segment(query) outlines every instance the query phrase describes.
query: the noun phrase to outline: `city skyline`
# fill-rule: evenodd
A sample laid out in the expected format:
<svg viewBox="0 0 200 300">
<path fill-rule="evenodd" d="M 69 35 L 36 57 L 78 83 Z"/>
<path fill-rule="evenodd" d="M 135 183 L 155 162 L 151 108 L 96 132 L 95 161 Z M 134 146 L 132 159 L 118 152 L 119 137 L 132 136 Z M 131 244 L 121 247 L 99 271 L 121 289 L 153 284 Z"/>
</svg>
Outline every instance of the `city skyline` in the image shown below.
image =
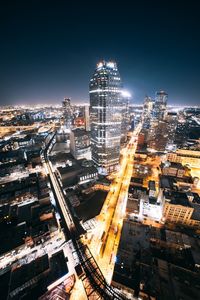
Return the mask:
<svg viewBox="0 0 200 300">
<path fill-rule="evenodd" d="M 200 107 L 199 98 L 200 64 L 199 15 L 200 5 L 193 0 L 183 3 L 179 0 L 172 1 L 146 0 L 128 2 L 106 1 L 28 0 L 10 0 L 1 5 L 0 14 L 0 66 L 0 282 L 0 300 L 51 300 L 55 299 L 72 300 L 169 300 L 200 300 Z"/>
<path fill-rule="evenodd" d="M 42 4 L 37 1 L 26 3 L 22 1 L 20 3 L 4 4 L 1 10 L 1 33 L 2 38 L 1 53 L 1 67 L 0 78 L 1 82 L 0 105 L 31 104 L 43 103 L 48 104 L 58 104 L 65 96 L 71 98 L 73 103 L 82 102 L 89 102 L 89 89 L 88 84 L 91 72 L 98 61 L 102 59 L 116 61 L 123 75 L 123 82 L 125 89 L 129 90 L 132 95 L 132 102 L 142 105 L 145 94 L 154 97 L 156 91 L 163 90 L 169 92 L 169 104 L 190 105 L 199 105 L 198 85 L 199 79 L 199 52 L 200 44 L 197 38 L 199 29 L 198 12 L 198 3 L 180 5 L 178 0 L 174 4 L 165 3 L 162 8 L 160 3 L 156 1 L 149 3 L 145 1 L 119 7 L 110 3 L 96 9 L 86 4 L 79 4 L 79 9 L 73 4 L 62 1 L 58 4 L 53 1 L 43 2 Z"/>
</svg>

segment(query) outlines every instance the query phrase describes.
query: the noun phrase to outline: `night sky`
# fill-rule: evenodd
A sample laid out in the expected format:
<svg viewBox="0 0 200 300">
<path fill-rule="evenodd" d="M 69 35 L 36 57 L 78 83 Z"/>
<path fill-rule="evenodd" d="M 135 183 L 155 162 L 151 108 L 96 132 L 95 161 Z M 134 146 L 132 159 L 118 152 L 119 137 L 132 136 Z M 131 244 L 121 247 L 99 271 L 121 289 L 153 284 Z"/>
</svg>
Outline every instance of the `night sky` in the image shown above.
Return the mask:
<svg viewBox="0 0 200 300">
<path fill-rule="evenodd" d="M 50 1 L 40 0 L 14 1 L 4 0 L 0 8 L 0 105 L 17 104 L 60 103 L 64 96 L 71 97 L 73 102 L 88 102 L 88 84 L 97 62 L 103 58 L 116 60 L 125 88 L 131 92 L 135 103 L 142 103 L 145 93 L 153 97 L 156 90 L 162 89 L 168 92 L 170 104 L 191 105 L 200 104 L 200 19 L 199 15 L 200 7 L 197 0 L 179 1 L 156 1 L 152 0 L 124 1 L 102 1 L 80 1 L 60 0 Z"/>
</svg>

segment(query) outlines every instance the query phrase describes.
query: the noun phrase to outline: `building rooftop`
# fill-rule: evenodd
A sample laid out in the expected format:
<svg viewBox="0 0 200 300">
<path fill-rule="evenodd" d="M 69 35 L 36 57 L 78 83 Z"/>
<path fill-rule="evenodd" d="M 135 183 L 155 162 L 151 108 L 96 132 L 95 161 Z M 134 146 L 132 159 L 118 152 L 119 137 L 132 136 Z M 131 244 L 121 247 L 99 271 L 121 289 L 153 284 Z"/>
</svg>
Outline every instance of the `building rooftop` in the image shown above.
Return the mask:
<svg viewBox="0 0 200 300">
<path fill-rule="evenodd" d="M 126 211 L 129 213 L 138 213 L 139 211 L 139 201 L 135 199 L 130 199 L 132 198 L 128 197 L 126 208 Z"/>
<path fill-rule="evenodd" d="M 169 165 L 167 165 L 164 163 L 161 164 L 161 167 L 164 168 L 174 168 L 182 170 L 186 169 L 185 168 L 181 163 L 172 162 L 171 161 Z"/>
<path fill-rule="evenodd" d="M 191 205 L 194 209 L 193 213 L 192 214 L 191 219 L 200 221 L 200 205 L 195 203 L 191 203 Z"/>
<path fill-rule="evenodd" d="M 98 173 L 98 171 L 96 167 L 92 166 L 91 167 L 87 167 L 82 169 L 81 174 L 80 172 L 79 176 L 83 176 L 88 174 L 92 174 L 93 172 L 93 174 Z"/>
<path fill-rule="evenodd" d="M 149 190 L 154 190 L 155 192 L 156 188 L 155 185 L 155 181 L 150 180 L 148 183 L 148 186 Z"/>
<path fill-rule="evenodd" d="M 107 195 L 107 191 L 102 191 L 98 190 L 88 195 L 85 195 L 85 199 L 84 200 L 79 206 L 75 208 L 75 211 L 79 219 L 80 219 L 84 222 L 97 216 L 100 212 Z"/>
<path fill-rule="evenodd" d="M 47 287 L 58 279 L 67 274 L 68 270 L 64 255 L 62 250 L 55 253 L 49 258 L 48 254 L 38 257 L 30 262 L 29 263 L 12 267 L 10 271 L 6 272 L 2 277 L 0 274 L 1 283 L 3 278 L 5 283 L 7 278 L 9 278 L 9 295 L 6 295 L 8 292 L 4 286 L 5 297 L 4 299 L 12 298 L 13 299 L 38 299 L 47 289 Z"/>
<path fill-rule="evenodd" d="M 182 296 L 181 291 L 175 291 L 174 280 L 178 282 L 183 282 L 185 288 L 190 290 L 189 285 L 187 282 L 189 274 L 191 274 L 191 278 L 195 278 L 195 282 L 200 281 L 195 264 L 199 264 L 200 243 L 188 235 L 173 231 L 146 226 L 141 224 L 129 221 L 124 221 L 122 231 L 120 243 L 118 249 L 112 282 L 115 286 L 119 283 L 135 291 L 136 296 L 140 291 L 155 297 L 157 299 L 162 299 L 166 300 L 171 299 L 180 299 L 178 298 L 174 298 L 175 293 Z M 200 294 L 200 283 L 195 288 L 195 295 Z M 197 299 L 188 296 L 188 298 L 180 298 L 183 299 Z M 179 276 L 177 270 L 181 270 Z M 189 295 L 188 290 L 186 295 Z"/>
<path fill-rule="evenodd" d="M 173 190 L 175 188 L 176 180 L 174 177 L 161 175 L 160 177 L 159 184 L 160 182 L 160 187 L 164 189 L 168 189 Z"/>
<path fill-rule="evenodd" d="M 198 157 L 199 159 L 200 155 L 200 151 L 196 151 L 181 149 L 177 149 L 175 153 L 181 156 L 189 156 Z"/>
<path fill-rule="evenodd" d="M 191 202 L 189 201 L 186 193 L 171 191 L 164 191 L 163 193 L 166 200 L 169 200 L 170 204 L 179 205 L 190 207 L 191 207 Z"/>
<path fill-rule="evenodd" d="M 198 193 L 193 193 L 192 191 L 191 195 L 192 193 L 193 198 L 192 202 L 198 204 L 200 204 L 200 197 Z"/>
<path fill-rule="evenodd" d="M 176 244 L 181 246 L 188 245 L 189 247 L 190 243 L 190 240 L 188 236 L 188 235 L 182 233 L 169 230 L 165 230 L 165 234 L 166 240 L 167 243 Z"/>
<path fill-rule="evenodd" d="M 79 180 L 81 176 L 86 176 L 90 174 L 98 174 L 98 173 L 97 169 L 93 166 L 89 166 L 91 165 L 85 167 L 83 164 L 83 160 L 79 161 L 76 161 L 75 159 L 75 163 L 70 166 L 62 167 L 58 167 L 57 169 L 61 176 L 64 188 L 74 185 L 78 184 Z"/>
<path fill-rule="evenodd" d="M 131 183 L 132 183 L 135 184 L 133 183 L 139 184 L 143 184 L 143 178 L 135 177 L 131 177 Z"/>
<path fill-rule="evenodd" d="M 72 132 L 72 134 L 73 132 L 75 136 L 80 136 L 87 135 L 88 136 L 89 135 L 87 131 L 83 128 L 75 128 L 77 129 L 73 129 Z"/>
</svg>

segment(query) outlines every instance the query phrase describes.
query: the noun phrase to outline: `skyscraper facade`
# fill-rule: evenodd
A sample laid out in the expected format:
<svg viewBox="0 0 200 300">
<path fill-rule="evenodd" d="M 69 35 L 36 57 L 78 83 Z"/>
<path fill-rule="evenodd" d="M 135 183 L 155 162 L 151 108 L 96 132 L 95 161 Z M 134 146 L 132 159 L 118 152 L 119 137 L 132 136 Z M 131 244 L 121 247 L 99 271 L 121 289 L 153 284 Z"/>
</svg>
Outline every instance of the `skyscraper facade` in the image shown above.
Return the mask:
<svg viewBox="0 0 200 300">
<path fill-rule="evenodd" d="M 173 126 L 169 126 L 172 124 L 167 120 L 167 105 L 168 95 L 165 91 L 160 91 L 156 93 L 155 101 L 153 101 L 148 97 L 145 98 L 143 113 L 143 128 L 148 130 L 147 139 L 147 148 L 157 151 L 164 151 L 168 145 L 172 143 L 173 139 Z M 151 111 L 150 115 L 148 116 L 149 111 Z"/>
<path fill-rule="evenodd" d="M 156 151 L 165 151 L 168 141 L 168 123 L 165 121 L 161 121 L 155 121 L 151 123 L 151 126 L 148 133 L 147 144 L 147 148 L 152 149 Z"/>
<path fill-rule="evenodd" d="M 116 62 L 109 62 L 103 61 L 97 64 L 97 67 L 90 81 L 89 91 L 90 95 L 90 113 L 91 135 L 91 139 L 92 159 L 98 167 L 101 167 L 108 172 L 114 171 L 119 162 L 122 115 L 122 108 L 123 104 L 122 97 L 122 84 Z"/>
<path fill-rule="evenodd" d="M 85 129 L 86 131 L 90 131 L 90 121 L 89 110 L 89 106 L 87 105 L 84 106 L 84 111 L 85 125 Z"/>
<path fill-rule="evenodd" d="M 176 112 L 168 112 L 165 119 L 168 124 L 168 130 L 167 128 L 168 134 L 168 145 L 171 146 L 175 141 L 175 136 L 177 125 L 177 119 L 178 117 Z"/>
<path fill-rule="evenodd" d="M 127 140 L 127 134 L 130 126 L 130 122 L 129 105 L 131 97 L 131 94 L 126 91 L 122 91 L 122 98 L 121 96 L 122 102 L 122 108 L 121 112 L 122 116 L 121 131 L 121 145 L 122 145 L 126 144 Z"/>
<path fill-rule="evenodd" d="M 66 128 L 66 129 L 70 129 L 71 128 L 72 118 L 72 113 L 71 102 L 70 98 L 64 98 L 64 100 L 62 102 L 63 113 L 64 117 L 64 121 Z"/>
<path fill-rule="evenodd" d="M 147 96 L 146 96 L 144 100 L 143 107 L 143 112 L 142 116 L 143 124 L 143 129 L 148 129 L 150 128 L 150 124 L 152 117 L 154 102 L 154 101 L 151 97 Z"/>
<path fill-rule="evenodd" d="M 165 116 L 167 107 L 168 94 L 167 93 L 163 91 L 158 91 L 160 92 L 156 92 L 156 96 L 154 106 L 154 110 L 153 115 L 156 120 L 163 120 Z"/>
</svg>

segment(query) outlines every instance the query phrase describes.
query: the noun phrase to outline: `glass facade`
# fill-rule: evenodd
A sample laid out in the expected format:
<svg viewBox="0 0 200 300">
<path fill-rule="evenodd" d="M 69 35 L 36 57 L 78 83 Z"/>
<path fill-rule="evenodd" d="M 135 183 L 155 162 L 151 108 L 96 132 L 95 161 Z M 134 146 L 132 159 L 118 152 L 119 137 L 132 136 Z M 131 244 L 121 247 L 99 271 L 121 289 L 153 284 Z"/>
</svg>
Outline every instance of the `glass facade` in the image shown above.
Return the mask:
<svg viewBox="0 0 200 300">
<path fill-rule="evenodd" d="M 91 135 L 91 140 L 92 158 L 96 165 L 104 168 L 108 172 L 114 171 L 119 162 L 121 129 L 122 117 L 122 109 L 123 105 L 122 96 L 122 85 L 116 62 L 106 62 L 104 61 L 97 64 L 97 67 L 93 76 L 90 81 L 89 91 L 90 95 L 90 113 Z"/>
<path fill-rule="evenodd" d="M 143 107 L 143 112 L 142 116 L 143 124 L 143 129 L 148 129 L 150 128 L 150 124 L 152 117 L 154 102 L 155 101 L 150 98 L 152 97 L 146 96 L 144 100 Z"/>
<path fill-rule="evenodd" d="M 159 120 L 163 120 L 165 116 L 166 112 L 166 108 L 167 104 L 168 94 L 166 92 L 162 91 L 156 93 L 156 97 L 154 107 L 154 113 L 153 115 L 155 119 Z"/>
<path fill-rule="evenodd" d="M 68 98 L 64 98 L 64 100 L 62 102 L 63 111 L 64 119 L 65 124 L 67 129 L 70 129 L 71 127 L 72 119 L 72 115 L 71 100 Z"/>
<path fill-rule="evenodd" d="M 127 92 L 122 91 L 122 109 L 121 111 L 122 115 L 121 132 L 121 145 L 125 145 L 127 141 L 127 134 L 129 129 L 130 123 L 129 103 L 131 98 L 131 95 Z"/>
</svg>

